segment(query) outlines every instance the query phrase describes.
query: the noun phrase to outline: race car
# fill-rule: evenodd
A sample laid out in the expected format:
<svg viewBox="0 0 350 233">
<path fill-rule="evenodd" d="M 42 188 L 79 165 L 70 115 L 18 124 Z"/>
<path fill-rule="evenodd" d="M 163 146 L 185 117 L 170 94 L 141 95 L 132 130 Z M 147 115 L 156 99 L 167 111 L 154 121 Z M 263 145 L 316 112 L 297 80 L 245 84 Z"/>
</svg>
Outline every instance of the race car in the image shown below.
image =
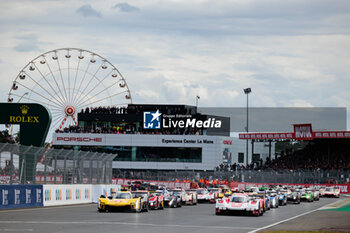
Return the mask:
<svg viewBox="0 0 350 233">
<path fill-rule="evenodd" d="M 185 196 L 184 200 L 183 200 L 186 205 L 196 205 L 197 203 L 197 192 L 192 190 L 185 190 Z"/>
<path fill-rule="evenodd" d="M 314 201 L 314 194 L 312 190 L 308 188 L 304 189 L 302 189 L 301 192 L 301 201 L 305 201 L 312 202 Z"/>
<path fill-rule="evenodd" d="M 225 214 L 241 213 L 250 214 L 257 216 L 263 215 L 263 205 L 259 198 L 251 197 L 250 198 L 247 194 L 241 193 L 236 193 L 229 197 L 225 197 L 221 199 L 217 199 L 216 202 L 216 207 L 215 211 L 216 215 Z"/>
<path fill-rule="evenodd" d="M 144 210 L 146 210 L 142 204 L 142 198 L 140 197 L 135 198 L 133 197 L 131 192 L 127 191 L 120 191 L 106 198 L 104 195 L 101 195 L 99 199 L 98 198 L 98 203 L 97 207 L 99 212 L 103 212 L 115 210 L 127 210 L 131 211 L 140 212 Z"/>
<path fill-rule="evenodd" d="M 267 193 L 270 198 L 270 207 L 273 208 L 278 208 L 279 206 L 279 196 L 276 191 L 277 190 L 271 189 L 270 188 L 267 192 Z"/>
<path fill-rule="evenodd" d="M 150 192 L 149 203 L 149 209 L 163 209 L 164 207 L 164 194 L 162 190 L 158 190 L 156 191 L 152 191 Z"/>
<path fill-rule="evenodd" d="M 167 194 L 165 194 L 164 199 L 164 206 L 167 207 L 175 208 L 183 206 L 182 205 L 182 197 L 181 192 L 178 191 L 168 190 Z"/>
<path fill-rule="evenodd" d="M 340 196 L 340 189 L 337 187 L 326 187 L 324 194 L 324 197 L 334 197 L 339 198 Z"/>
<path fill-rule="evenodd" d="M 325 192 L 326 187 L 325 186 L 321 186 L 319 189 L 320 197 L 323 197 Z"/>
<path fill-rule="evenodd" d="M 215 203 L 216 199 L 218 199 L 219 193 L 219 189 L 217 188 L 208 188 L 209 203 Z"/>
<path fill-rule="evenodd" d="M 131 192 L 133 197 L 133 198 L 137 198 L 141 197 L 141 201 L 142 209 L 143 210 L 146 212 L 148 211 L 149 205 L 149 196 L 150 196 L 148 191 L 144 190 L 139 190 L 137 191 L 133 191 Z"/>
<path fill-rule="evenodd" d="M 264 193 L 260 192 L 262 193 L 258 192 L 260 193 L 248 193 L 248 196 L 252 198 L 255 198 L 261 202 L 260 204 L 263 206 L 263 211 L 265 212 L 270 209 L 270 203 L 269 199 L 267 202 L 267 199 Z"/>
<path fill-rule="evenodd" d="M 198 203 L 205 202 L 209 202 L 210 197 L 209 192 L 207 189 L 203 188 L 199 188 L 198 190 L 197 188 L 197 197 Z"/>
<path fill-rule="evenodd" d="M 253 186 L 251 187 L 247 187 L 245 191 L 245 192 L 254 193 L 258 193 L 260 191 L 258 187 Z"/>
<path fill-rule="evenodd" d="M 287 190 L 283 189 L 279 189 L 278 192 L 279 196 L 278 201 L 279 199 L 279 204 L 280 206 L 287 205 Z"/>
<path fill-rule="evenodd" d="M 233 193 L 232 192 L 228 186 L 224 185 L 220 185 L 219 190 L 219 192 L 218 197 L 221 198 L 225 196 L 229 196 Z"/>
<path fill-rule="evenodd" d="M 320 193 L 319 190 L 315 189 L 312 189 L 314 193 L 314 199 L 315 201 L 319 201 L 320 197 Z"/>
<path fill-rule="evenodd" d="M 288 189 L 287 194 L 287 201 L 292 203 L 295 204 L 300 204 L 300 196 L 301 196 L 299 192 L 295 189 L 291 188 L 292 189 Z"/>
</svg>

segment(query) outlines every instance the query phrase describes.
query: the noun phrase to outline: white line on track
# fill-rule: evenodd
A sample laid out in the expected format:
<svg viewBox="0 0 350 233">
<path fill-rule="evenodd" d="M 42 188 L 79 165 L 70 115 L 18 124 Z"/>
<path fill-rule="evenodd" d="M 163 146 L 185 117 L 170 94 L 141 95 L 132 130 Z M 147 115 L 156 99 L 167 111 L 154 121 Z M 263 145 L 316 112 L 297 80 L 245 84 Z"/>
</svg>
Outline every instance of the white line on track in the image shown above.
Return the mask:
<svg viewBox="0 0 350 233">
<path fill-rule="evenodd" d="M 157 224 L 139 223 L 115 222 L 96 222 L 78 221 L 72 222 L 74 221 L 66 222 L 68 221 L 62 222 L 42 221 L 0 221 L 0 224 L 41 224 L 39 225 L 46 224 L 59 224 L 57 225 L 64 224 L 73 224 L 94 225 L 123 225 L 144 226 L 164 227 L 189 228 L 197 228 L 224 229 L 236 229 L 251 230 L 256 228 L 250 227 L 243 227 L 223 226 L 215 226 L 195 225 L 166 225 L 168 224 L 162 225 Z"/>
<path fill-rule="evenodd" d="M 292 217 L 275 223 L 259 228 L 249 232 L 247 233 L 253 233 L 269 228 L 279 224 L 282 223 L 289 221 L 294 219 L 311 213 L 319 210 L 323 208 L 321 206 L 320 208 L 309 211 Z"/>
<path fill-rule="evenodd" d="M 31 232 L 34 230 L 32 229 L 6 229 L 8 228 L 1 229 L 0 227 L 0 233 L 1 231 L 8 232 Z"/>
<path fill-rule="evenodd" d="M 41 210 L 39 211 L 50 209 L 70 208 L 74 208 L 86 206 L 93 205 L 98 205 L 94 203 L 88 203 L 86 204 L 69 205 L 59 206 L 50 206 L 42 207 L 32 208 L 14 209 L 8 209 L 0 210 L 0 214 L 6 212 L 17 212 L 28 211 L 32 211 Z"/>
</svg>

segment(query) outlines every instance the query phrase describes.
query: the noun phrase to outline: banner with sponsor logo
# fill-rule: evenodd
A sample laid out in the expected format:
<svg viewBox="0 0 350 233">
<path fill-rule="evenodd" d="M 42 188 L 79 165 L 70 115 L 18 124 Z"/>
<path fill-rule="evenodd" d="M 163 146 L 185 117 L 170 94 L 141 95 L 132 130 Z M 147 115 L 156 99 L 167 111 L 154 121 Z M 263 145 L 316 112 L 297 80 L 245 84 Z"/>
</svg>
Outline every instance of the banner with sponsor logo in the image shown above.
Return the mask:
<svg viewBox="0 0 350 233">
<path fill-rule="evenodd" d="M 338 187 L 340 188 L 340 192 L 343 194 L 349 194 L 350 192 L 350 185 L 348 184 L 298 184 L 278 183 L 254 183 L 236 182 L 231 182 L 230 184 L 230 188 L 239 188 L 240 190 L 254 186 L 259 187 L 273 185 L 279 185 L 298 186 L 308 188 L 308 187 L 317 189 L 321 187 L 333 186 Z"/>
<path fill-rule="evenodd" d="M 0 209 L 24 208 L 33 207 L 38 207 L 43 206 L 43 185 L 0 185 Z"/>
<path fill-rule="evenodd" d="M 92 201 L 92 185 L 73 184 L 69 185 L 62 185 L 58 184 L 60 185 L 43 185 L 44 197 L 42 198 L 44 198 L 43 202 L 44 206 L 66 205 L 73 204 L 78 204 L 91 203 Z"/>
<path fill-rule="evenodd" d="M 294 124 L 294 136 L 296 140 L 311 140 L 313 139 L 312 126 L 311 124 Z"/>
<path fill-rule="evenodd" d="M 161 181 L 145 180 L 133 179 L 129 179 L 113 178 L 112 181 L 113 184 L 124 185 L 129 185 L 130 182 L 135 181 L 148 182 L 153 183 L 157 185 L 164 185 L 170 189 L 176 188 L 180 187 L 184 189 L 190 189 L 190 182 L 184 182 L 166 181 Z"/>
</svg>

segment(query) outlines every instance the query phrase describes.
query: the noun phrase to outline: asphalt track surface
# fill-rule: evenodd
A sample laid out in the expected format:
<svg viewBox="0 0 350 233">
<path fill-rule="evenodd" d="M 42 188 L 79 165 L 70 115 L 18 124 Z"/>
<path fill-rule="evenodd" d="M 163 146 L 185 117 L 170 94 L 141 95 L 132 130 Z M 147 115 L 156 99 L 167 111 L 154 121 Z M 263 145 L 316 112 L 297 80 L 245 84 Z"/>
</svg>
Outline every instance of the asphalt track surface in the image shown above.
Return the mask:
<svg viewBox="0 0 350 233">
<path fill-rule="evenodd" d="M 158 210 L 151 210 L 147 213 L 110 212 L 102 213 L 97 212 L 96 204 L 78 205 L 74 206 L 50 207 L 30 209 L 4 210 L 0 211 L 0 232 L 32 232 L 45 233 L 49 232 L 56 233 L 91 233 L 104 232 L 102 233 L 116 232 L 135 233 L 133 232 L 152 233 L 159 233 L 170 232 L 174 233 L 193 232 L 207 233 L 236 232 L 254 232 L 270 225 L 277 225 L 281 221 L 285 223 L 296 219 L 305 219 L 301 216 L 308 216 L 320 211 L 319 208 L 331 203 L 338 201 L 340 199 L 321 199 L 320 201 L 309 203 L 302 203 L 298 205 L 289 204 L 266 212 L 263 216 L 258 217 L 250 216 L 215 216 L 215 204 L 199 204 L 196 206 L 183 206 L 182 208 Z M 317 225 L 317 221 L 313 223 Z"/>
</svg>

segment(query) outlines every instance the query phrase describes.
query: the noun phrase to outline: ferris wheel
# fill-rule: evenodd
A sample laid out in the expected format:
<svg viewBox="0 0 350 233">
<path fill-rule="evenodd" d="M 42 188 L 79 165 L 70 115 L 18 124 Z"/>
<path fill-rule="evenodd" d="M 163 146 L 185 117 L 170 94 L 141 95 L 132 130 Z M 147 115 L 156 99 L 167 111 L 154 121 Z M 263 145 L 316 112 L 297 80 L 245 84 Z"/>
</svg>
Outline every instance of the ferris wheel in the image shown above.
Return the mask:
<svg viewBox="0 0 350 233">
<path fill-rule="evenodd" d="M 37 103 L 46 107 L 51 111 L 52 119 L 49 134 L 52 134 L 54 130 L 59 129 L 73 125 L 77 125 L 77 113 L 83 109 L 89 107 L 110 106 L 121 107 L 126 105 L 132 103 L 131 93 L 125 79 L 119 71 L 113 64 L 103 57 L 93 52 L 87 50 L 75 48 L 63 48 L 46 52 L 31 60 L 19 73 L 13 81 L 8 96 L 8 102 L 18 103 L 22 102 L 31 103 Z"/>
</svg>

